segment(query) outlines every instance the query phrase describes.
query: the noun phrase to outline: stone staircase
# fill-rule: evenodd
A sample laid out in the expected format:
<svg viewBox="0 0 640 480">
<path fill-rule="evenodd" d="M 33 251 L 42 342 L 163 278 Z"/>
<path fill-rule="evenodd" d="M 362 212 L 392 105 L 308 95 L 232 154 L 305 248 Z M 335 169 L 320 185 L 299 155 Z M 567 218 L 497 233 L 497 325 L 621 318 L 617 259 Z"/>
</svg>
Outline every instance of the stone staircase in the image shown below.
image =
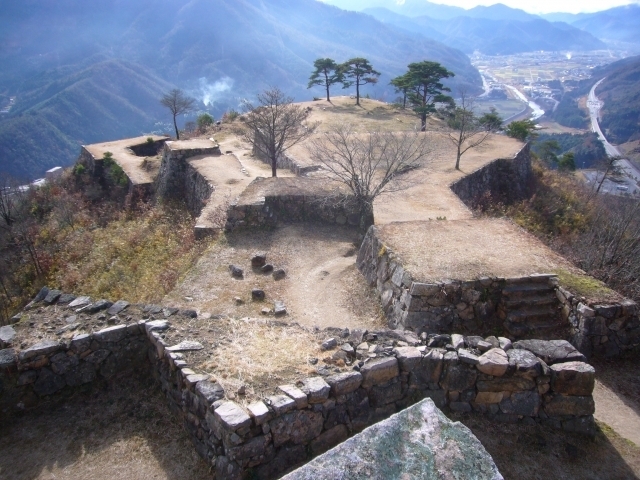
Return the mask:
<svg viewBox="0 0 640 480">
<path fill-rule="evenodd" d="M 524 279 L 519 283 L 511 283 L 502 290 L 502 297 L 498 306 L 499 317 L 504 321 L 504 326 L 511 335 L 518 338 L 530 337 L 543 338 L 561 338 L 567 327 L 560 314 L 560 304 L 555 291 L 554 277 L 546 276 Z"/>
</svg>

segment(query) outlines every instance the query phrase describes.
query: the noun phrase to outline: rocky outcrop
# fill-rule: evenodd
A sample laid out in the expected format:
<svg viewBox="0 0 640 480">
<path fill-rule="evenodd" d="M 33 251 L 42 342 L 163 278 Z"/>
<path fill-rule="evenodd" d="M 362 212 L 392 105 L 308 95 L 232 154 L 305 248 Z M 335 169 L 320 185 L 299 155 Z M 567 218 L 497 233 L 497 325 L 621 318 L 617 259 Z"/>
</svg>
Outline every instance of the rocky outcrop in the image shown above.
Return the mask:
<svg viewBox="0 0 640 480">
<path fill-rule="evenodd" d="M 462 480 L 466 479 L 483 480 L 498 480 L 503 478 L 489 454 L 469 429 L 460 423 L 451 421 L 439 411 L 430 399 L 426 399 L 367 429 L 284 477 L 283 480 L 383 479 L 399 478 L 432 480 Z"/>
</svg>

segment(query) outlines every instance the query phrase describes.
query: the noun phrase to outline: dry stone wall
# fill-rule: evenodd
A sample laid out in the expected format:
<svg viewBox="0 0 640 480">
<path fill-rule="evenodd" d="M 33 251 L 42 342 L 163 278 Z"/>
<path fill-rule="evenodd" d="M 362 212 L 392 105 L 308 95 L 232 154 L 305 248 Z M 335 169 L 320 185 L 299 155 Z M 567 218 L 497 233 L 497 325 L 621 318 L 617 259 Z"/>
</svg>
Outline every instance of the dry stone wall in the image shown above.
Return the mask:
<svg viewBox="0 0 640 480">
<path fill-rule="evenodd" d="M 359 211 L 349 196 L 330 196 L 307 194 L 302 195 L 267 195 L 252 203 L 241 203 L 237 201 L 229 206 L 225 230 L 230 231 L 240 228 L 271 227 L 277 226 L 279 222 L 314 222 L 355 226 L 359 225 L 360 219 Z"/>
<path fill-rule="evenodd" d="M 374 225 L 368 231 L 359 252 L 356 264 L 371 286 L 377 289 L 390 327 L 412 330 L 417 333 L 449 333 L 453 331 L 476 335 L 503 335 L 512 338 L 562 338 L 568 340 L 586 355 L 615 356 L 640 345 L 640 320 L 636 303 L 630 300 L 608 304 L 591 304 L 561 287 L 555 275 L 543 274 L 514 278 L 480 278 L 475 280 L 426 283 L 415 281 L 392 249 L 379 238 L 377 229 Z"/>
<path fill-rule="evenodd" d="M 162 198 L 172 198 L 184 200 L 193 215 L 199 215 L 213 192 L 214 188 L 196 169 L 189 164 L 188 159 L 200 155 L 220 155 L 220 150 L 217 145 L 213 147 L 180 149 L 171 147 L 171 142 L 167 142 L 164 147 L 161 164 L 156 187 L 157 195 Z"/>
<path fill-rule="evenodd" d="M 476 208 L 486 195 L 490 195 L 493 201 L 499 201 L 506 204 L 529 197 L 532 174 L 530 151 L 530 144 L 526 144 L 512 159 L 498 159 L 455 182 L 450 188 L 469 208 Z"/>
<path fill-rule="evenodd" d="M 85 166 L 86 166 L 91 176 L 103 185 L 104 185 L 106 181 L 103 163 L 103 159 L 96 158 L 82 145 L 80 154 L 76 162 Z M 154 193 L 154 187 L 152 183 L 138 184 L 134 184 L 127 175 L 127 184 L 126 191 L 134 200 L 145 200 L 151 198 Z"/>
<path fill-rule="evenodd" d="M 194 338 L 172 346 L 166 339 L 169 331 L 195 312 L 150 305 L 142 308 L 142 318 L 132 314 L 126 302 L 91 301 L 46 288 L 28 307 L 37 311 L 39 305 L 55 305 L 57 313 L 63 309 L 79 314 L 103 315 L 122 323 L 88 334 L 78 334 L 65 341 L 43 339 L 37 344 L 24 349 L 12 344 L 0 351 L 0 406 L 4 415 L 61 396 L 79 386 L 110 378 L 133 367 L 147 366 L 168 398 L 171 409 L 184 424 L 200 456 L 208 461 L 217 479 L 274 478 L 324 452 L 361 430 L 425 398 L 430 398 L 438 407 L 458 412 L 473 412 L 486 415 L 495 421 L 545 425 L 590 435 L 594 433 L 593 410 L 594 369 L 585 362 L 585 357 L 566 341 L 523 340 L 513 343 L 507 338 L 425 334 L 419 337 L 410 331 L 390 330 L 375 332 L 341 330 L 322 344 L 330 359 L 349 359 L 355 369 L 337 373 L 326 367 L 318 369 L 318 375 L 301 379 L 297 383 L 279 386 L 274 394 L 244 406 L 227 399 L 223 387 L 207 374 L 188 364 L 182 352 L 203 348 Z"/>
</svg>

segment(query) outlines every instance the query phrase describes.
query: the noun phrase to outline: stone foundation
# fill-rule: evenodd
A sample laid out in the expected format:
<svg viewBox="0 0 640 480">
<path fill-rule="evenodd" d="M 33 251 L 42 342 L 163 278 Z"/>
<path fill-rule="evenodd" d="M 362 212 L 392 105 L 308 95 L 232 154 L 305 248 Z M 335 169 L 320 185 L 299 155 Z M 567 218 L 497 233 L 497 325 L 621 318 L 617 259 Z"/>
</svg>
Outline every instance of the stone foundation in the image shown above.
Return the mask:
<svg viewBox="0 0 640 480">
<path fill-rule="evenodd" d="M 426 283 L 415 281 L 392 249 L 380 239 L 377 227 L 373 226 L 368 231 L 358 253 L 357 266 L 371 286 L 377 288 L 390 328 L 408 329 L 417 333 L 448 333 L 455 331 L 473 335 L 503 335 L 512 338 L 540 338 L 547 339 L 562 338 L 568 340 L 586 355 L 614 356 L 640 345 L 640 321 L 636 304 L 630 300 L 609 304 L 590 304 L 561 287 L 556 276 L 552 274 L 538 274 L 515 278 L 481 278 L 467 281 L 453 280 L 437 283 Z"/>
<path fill-rule="evenodd" d="M 347 330 L 326 342 L 329 362 L 347 359 L 354 364 L 354 370 L 336 373 L 322 367 L 317 376 L 300 379 L 296 384 L 280 385 L 272 395 L 244 406 L 227 399 L 223 388 L 205 373 L 194 371 L 180 352 L 203 347 L 192 340 L 170 346 L 164 338 L 173 326 L 178 327 L 196 312 L 151 306 L 144 307 L 145 318 L 138 319 L 126 314 L 127 303 L 100 301 L 81 305 L 82 311 L 97 315 L 105 311 L 122 323 L 88 334 L 76 335 L 67 341 L 45 340 L 26 349 L 11 347 L 0 350 L 0 407 L 3 414 L 34 406 L 40 401 L 54 399 L 82 385 L 109 378 L 132 368 L 149 368 L 168 398 L 171 409 L 183 422 L 200 456 L 210 463 L 217 479 L 274 478 L 322 453 L 363 429 L 425 398 L 430 398 L 438 407 L 458 412 L 473 412 L 486 415 L 495 421 L 545 425 L 590 435 L 594 434 L 593 403 L 594 371 L 582 354 L 565 341 L 524 340 L 512 343 L 508 338 L 424 334 L 420 338 L 408 331 L 391 330 L 371 333 Z M 31 308 L 43 300 L 66 297 L 57 291 L 47 291 Z M 59 304 L 56 311 L 75 307 Z M 154 320 L 154 315 L 167 318 Z"/>
<path fill-rule="evenodd" d="M 488 194 L 491 196 L 492 200 L 507 204 L 526 198 L 530 195 L 530 187 L 532 176 L 532 171 L 530 153 L 530 144 L 526 144 L 512 159 L 498 159 L 455 182 L 450 188 L 469 208 L 473 209 L 477 207 L 479 202 Z"/>
<path fill-rule="evenodd" d="M 191 213 L 195 216 L 199 215 L 205 205 L 215 189 L 196 169 L 191 166 L 187 160 L 196 156 L 205 155 L 209 156 L 220 155 L 220 147 L 211 141 L 209 146 L 200 146 L 201 142 L 192 148 L 187 148 L 189 140 L 181 142 L 166 142 L 163 151 L 162 160 L 156 184 L 157 197 L 179 199 L 185 201 Z"/>
<path fill-rule="evenodd" d="M 351 195 L 345 194 L 336 194 L 335 191 L 319 191 L 318 186 L 322 185 L 322 181 L 317 179 L 293 178 L 265 178 L 257 177 L 246 191 L 258 190 L 258 195 L 248 195 L 244 194 L 234 203 L 229 206 L 225 230 L 230 231 L 240 228 L 271 227 L 277 226 L 279 222 L 313 222 L 358 226 L 361 218 Z M 324 186 L 319 189 L 324 190 Z"/>
</svg>

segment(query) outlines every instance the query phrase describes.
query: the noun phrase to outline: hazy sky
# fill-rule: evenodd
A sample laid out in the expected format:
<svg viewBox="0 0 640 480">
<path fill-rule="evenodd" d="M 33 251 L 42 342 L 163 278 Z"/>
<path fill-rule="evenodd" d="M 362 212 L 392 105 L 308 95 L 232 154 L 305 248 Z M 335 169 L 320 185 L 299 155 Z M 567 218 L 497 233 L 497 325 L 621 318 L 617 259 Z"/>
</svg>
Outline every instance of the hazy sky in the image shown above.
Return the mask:
<svg viewBox="0 0 640 480">
<path fill-rule="evenodd" d="M 491 5 L 497 3 L 502 3 L 514 8 L 519 8 L 532 13 L 542 13 L 563 12 L 574 13 L 599 11 L 608 9 L 613 7 L 635 3 L 640 5 L 640 0 L 544 0 L 441 0 L 437 0 L 433 2 L 436 3 L 459 6 L 467 9 L 479 5 Z M 401 0 L 397 3 L 403 2 Z"/>
<path fill-rule="evenodd" d="M 562 12 L 569 13 L 592 12 L 604 10 L 618 6 L 632 4 L 640 4 L 640 0 L 429 0 L 434 3 L 444 4 L 457 6 L 468 9 L 480 5 L 484 5 L 488 6 L 498 3 L 502 3 L 514 8 L 519 8 L 532 13 L 549 13 Z M 321 0 L 329 3 L 341 6 L 343 8 L 348 8 L 352 5 L 355 10 L 364 5 L 370 4 L 365 0 Z M 388 0 L 389 4 L 394 1 L 399 4 L 403 4 L 405 0 Z M 380 4 L 380 0 L 372 0 L 371 3 Z"/>
</svg>

